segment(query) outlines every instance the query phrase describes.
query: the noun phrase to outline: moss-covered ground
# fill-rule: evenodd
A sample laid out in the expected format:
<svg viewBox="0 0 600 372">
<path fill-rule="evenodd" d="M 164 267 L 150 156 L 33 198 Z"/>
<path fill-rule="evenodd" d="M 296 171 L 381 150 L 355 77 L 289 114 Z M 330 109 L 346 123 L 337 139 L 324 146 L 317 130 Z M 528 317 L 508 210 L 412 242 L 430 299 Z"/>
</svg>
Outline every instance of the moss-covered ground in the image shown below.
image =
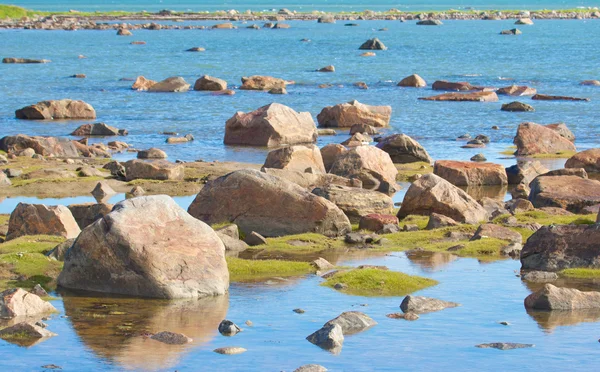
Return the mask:
<svg viewBox="0 0 600 372">
<path fill-rule="evenodd" d="M 437 284 L 438 282 L 432 279 L 416 276 L 407 275 L 403 273 L 373 268 L 366 268 L 364 269 L 356 269 L 348 271 L 341 271 L 328 278 L 322 285 L 333 288 L 337 284 L 343 284 L 344 288 L 340 290 L 341 292 L 354 295 L 367 296 L 402 296 Z"/>
</svg>

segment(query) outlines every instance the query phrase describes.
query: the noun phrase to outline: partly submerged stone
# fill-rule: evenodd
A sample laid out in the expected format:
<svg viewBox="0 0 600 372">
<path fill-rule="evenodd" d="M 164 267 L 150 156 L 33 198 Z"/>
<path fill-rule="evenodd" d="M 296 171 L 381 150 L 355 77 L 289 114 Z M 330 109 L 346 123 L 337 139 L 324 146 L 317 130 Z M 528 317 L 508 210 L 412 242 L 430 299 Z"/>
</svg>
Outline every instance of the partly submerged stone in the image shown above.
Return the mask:
<svg viewBox="0 0 600 372">
<path fill-rule="evenodd" d="M 317 121 L 321 127 L 331 127 L 350 128 L 356 124 L 366 124 L 375 127 L 388 127 L 391 116 L 392 110 L 391 106 L 377 106 L 367 105 L 354 100 L 349 102 L 325 107 L 317 116 Z"/>
<path fill-rule="evenodd" d="M 323 326 L 323 327 L 305 338 L 310 342 L 324 349 L 335 353 L 340 351 L 343 345 L 344 339 L 342 328 L 339 324 L 327 324 Z"/>
<path fill-rule="evenodd" d="M 419 296 L 415 296 L 407 295 L 403 300 L 400 306 L 401 310 L 405 313 L 415 313 L 419 314 L 439 311 L 447 308 L 451 308 L 460 306 L 460 304 L 454 302 L 450 302 L 437 299 Z"/>
<path fill-rule="evenodd" d="M 32 293 L 26 291 L 20 288 L 12 288 L 4 291 L 0 293 L 0 318 L 29 317 L 48 314 L 59 311 L 49 302 L 43 300 L 38 296 Z"/>
<path fill-rule="evenodd" d="M 493 348 L 501 350 L 509 350 L 534 347 L 535 345 L 531 344 L 511 343 L 498 342 L 494 343 L 488 343 L 476 345 L 476 347 L 481 348 Z"/>
<path fill-rule="evenodd" d="M 585 292 L 570 288 L 560 288 L 550 284 L 545 284 L 542 289 L 526 297 L 524 301 L 525 307 L 529 309 L 544 310 L 573 310 L 596 309 L 600 309 L 600 292 Z"/>
<path fill-rule="evenodd" d="M 432 159 L 424 148 L 415 140 L 404 134 L 396 134 L 382 138 L 376 146 L 389 154 L 393 162 L 402 164 L 406 163 L 421 162 L 431 163 Z"/>
<path fill-rule="evenodd" d="M 96 119 L 96 113 L 93 107 L 89 104 L 83 101 L 77 100 L 64 99 L 60 100 L 41 101 L 36 104 L 25 107 L 16 111 L 15 114 L 17 119 L 38 120 L 80 119 Z"/>
</svg>

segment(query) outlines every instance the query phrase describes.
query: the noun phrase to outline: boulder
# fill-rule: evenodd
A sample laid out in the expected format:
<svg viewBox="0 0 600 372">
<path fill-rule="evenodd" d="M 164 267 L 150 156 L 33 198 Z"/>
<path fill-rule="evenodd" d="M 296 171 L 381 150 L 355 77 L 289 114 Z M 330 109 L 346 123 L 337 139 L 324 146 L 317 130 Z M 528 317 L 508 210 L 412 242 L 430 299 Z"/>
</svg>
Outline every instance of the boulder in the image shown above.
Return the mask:
<svg viewBox="0 0 600 372">
<path fill-rule="evenodd" d="M 553 154 L 565 151 L 576 151 L 575 145 L 570 141 L 551 129 L 538 124 L 528 122 L 520 124 L 513 142 L 517 147 L 516 155 L 520 156 L 542 154 Z"/>
<path fill-rule="evenodd" d="M 91 193 L 93 197 L 97 200 L 102 200 L 106 198 L 108 196 L 114 195 L 116 192 L 112 189 L 108 183 L 101 181 L 102 182 L 98 182 L 94 189 L 93 189 Z"/>
<path fill-rule="evenodd" d="M 326 173 L 323 161 L 319 148 L 314 145 L 294 145 L 273 150 L 269 152 L 262 168 L 274 168 L 279 169 L 294 170 L 302 172 L 317 173 Z"/>
<path fill-rule="evenodd" d="M 325 187 L 332 184 L 350 187 L 362 188 L 362 182 L 357 179 L 350 179 L 332 174 L 318 173 L 309 173 L 292 170 L 288 170 L 271 168 L 264 168 L 260 170 L 267 174 L 281 178 L 294 183 L 310 191 L 317 187 Z"/>
<path fill-rule="evenodd" d="M 508 241 L 512 243 L 522 243 L 522 235 L 519 233 L 514 231 L 509 228 L 500 225 L 492 224 L 481 224 L 478 228 L 470 240 L 472 241 L 479 240 L 487 238 L 493 238 Z"/>
<path fill-rule="evenodd" d="M 236 223 L 247 235 L 253 231 L 265 236 L 279 236 L 310 232 L 314 232 L 329 236 L 340 236 L 350 231 L 351 227 L 348 219 L 340 209 L 328 200 L 317 196 L 297 185 L 283 179 L 253 170 L 247 169 L 230 173 L 206 184 L 189 207 L 188 212 L 195 217 L 209 224 L 228 222 Z"/>
<path fill-rule="evenodd" d="M 498 102 L 498 97 L 495 92 L 491 91 L 476 91 L 478 92 L 458 93 L 454 92 L 444 93 L 439 95 L 427 97 L 422 97 L 418 98 L 419 100 L 432 101 L 442 101 L 465 102 Z"/>
<path fill-rule="evenodd" d="M 529 238 L 523 248 L 521 255 L 522 270 L 557 271 L 569 268 L 591 268 L 600 269 L 600 251 L 597 246 L 600 241 L 600 229 L 593 225 L 555 225 L 542 227 Z"/>
<path fill-rule="evenodd" d="M 253 231 L 249 233 L 248 233 L 244 239 L 244 242 L 250 246 L 254 246 L 265 245 L 268 243 L 265 237 L 254 231 Z"/>
<path fill-rule="evenodd" d="M 64 257 L 67 251 L 73 244 L 75 240 L 75 238 L 71 239 L 68 239 L 54 247 L 54 248 L 45 254 L 45 256 L 58 261 L 64 261 Z"/>
<path fill-rule="evenodd" d="M 431 216 L 431 213 L 437 213 L 451 218 L 458 222 L 464 223 L 475 224 L 481 221 L 487 220 L 487 214 L 486 210 L 465 192 L 442 178 L 433 174 L 426 174 L 411 184 L 405 196 L 397 216 L 402 219 L 411 214 Z"/>
<path fill-rule="evenodd" d="M 353 135 L 357 133 L 368 135 L 374 135 L 379 134 L 379 131 L 375 128 L 370 125 L 366 124 L 354 124 L 350 129 L 350 135 Z"/>
<path fill-rule="evenodd" d="M 395 135 L 388 136 L 384 138 L 378 143 L 376 147 L 388 153 L 393 162 L 402 164 L 406 163 L 421 162 L 431 163 L 432 159 L 424 148 L 416 141 L 410 137 L 404 134 L 393 134 Z"/>
<path fill-rule="evenodd" d="M 553 124 L 549 124 L 544 126 L 557 132 L 558 134 L 572 142 L 574 142 L 576 138 L 572 131 L 568 128 L 566 124 L 562 123 L 557 123 Z"/>
<path fill-rule="evenodd" d="M 257 90 L 268 91 L 272 89 L 286 89 L 286 82 L 282 79 L 272 77 L 268 76 L 251 76 L 249 77 L 242 77 L 242 85 L 239 89 L 246 90 Z"/>
<path fill-rule="evenodd" d="M 456 186 L 483 186 L 504 185 L 508 184 L 507 175 L 503 166 L 499 164 L 478 162 L 479 163 L 444 160 L 437 160 L 434 165 L 434 174 L 443 178 Z"/>
<path fill-rule="evenodd" d="M 519 35 L 523 33 L 519 30 L 520 29 L 515 28 L 514 29 L 504 30 L 499 33 L 502 35 Z"/>
<path fill-rule="evenodd" d="M 547 207 L 557 207 L 565 209 L 573 213 L 581 213 L 585 207 L 592 206 L 600 204 L 600 181 L 586 179 L 576 176 L 544 176 L 536 178 L 530 185 L 531 191 L 529 199 L 536 208 Z"/>
<path fill-rule="evenodd" d="M 71 212 L 80 229 L 83 229 L 97 220 L 103 218 L 107 214 L 111 212 L 113 205 L 104 203 L 84 203 L 82 204 L 73 204 L 68 206 L 68 208 Z"/>
<path fill-rule="evenodd" d="M 76 130 L 71 133 L 72 136 L 115 136 L 120 134 L 120 130 L 114 127 L 109 126 L 104 123 L 95 123 L 93 124 L 86 124 L 79 126 Z"/>
<path fill-rule="evenodd" d="M 323 258 L 320 257 L 310 263 L 319 271 L 326 271 L 335 268 L 335 266 L 328 261 Z M 304 312 L 303 310 L 300 312 L 301 309 L 300 309 L 293 310 L 298 313 L 302 313 Z"/>
<path fill-rule="evenodd" d="M 413 74 L 401 80 L 398 84 L 398 86 L 407 87 L 426 87 L 427 85 L 426 81 L 423 78 L 416 74 Z"/>
<path fill-rule="evenodd" d="M 600 292 L 585 292 L 570 288 L 560 288 L 548 283 L 540 290 L 526 297 L 524 301 L 525 307 L 529 309 L 542 310 L 575 310 L 600 309 Z"/>
<path fill-rule="evenodd" d="M 590 99 L 588 98 L 583 98 L 566 96 L 552 95 L 537 94 L 532 97 L 532 100 L 554 101 L 556 100 L 577 101 L 590 101 Z"/>
<path fill-rule="evenodd" d="M 96 119 L 96 113 L 93 107 L 89 104 L 83 101 L 77 100 L 64 99 L 62 100 L 57 100 L 41 101 L 36 104 L 25 107 L 15 111 L 16 119 L 39 120 L 52 120 L 75 119 Z"/>
<path fill-rule="evenodd" d="M 221 91 L 227 89 L 227 82 L 224 80 L 209 76 L 205 75 L 196 80 L 194 87 L 194 90 L 199 91 Z"/>
<path fill-rule="evenodd" d="M 157 82 L 153 80 L 147 79 L 143 76 L 138 76 L 131 88 L 134 90 L 142 91 L 146 91 L 157 83 Z"/>
<path fill-rule="evenodd" d="M 166 79 L 153 85 L 148 88 L 148 92 L 187 92 L 191 86 L 181 77 L 170 77 Z"/>
<path fill-rule="evenodd" d="M 229 275 L 224 256 L 224 246 L 214 231 L 207 225 L 189 215 L 169 196 L 161 195 L 128 199 L 115 205 L 113 211 L 84 229 L 66 255 L 64 267 L 58 278 L 58 284 L 66 288 L 153 298 L 193 298 L 226 294 L 229 284 Z"/>
<path fill-rule="evenodd" d="M 432 90 L 455 91 L 466 91 L 474 90 L 478 89 L 467 82 L 451 82 L 442 80 L 440 81 L 435 81 L 432 85 Z"/>
<path fill-rule="evenodd" d="M 595 148 L 580 152 L 569 158 L 565 164 L 565 168 L 583 168 L 586 172 L 591 173 L 596 173 L 600 172 L 600 148 Z"/>
<path fill-rule="evenodd" d="M 320 149 L 325 169 L 328 173 L 335 162 L 338 156 L 348 151 L 346 147 L 342 145 L 338 144 L 329 144 Z"/>
<path fill-rule="evenodd" d="M 355 124 L 366 124 L 375 127 L 388 127 L 392 111 L 391 106 L 374 106 L 363 104 L 355 100 L 349 102 L 326 107 L 317 115 L 317 121 L 321 127 L 331 127 L 350 128 Z"/>
<path fill-rule="evenodd" d="M 2 59 L 2 63 L 9 64 L 40 64 L 52 62 L 50 60 L 42 59 L 36 59 L 18 58 L 14 58 L 8 57 L 10 58 L 4 58 Z"/>
<path fill-rule="evenodd" d="M 555 272 L 537 271 L 530 271 L 521 275 L 522 280 L 534 282 L 550 282 L 554 281 L 558 279 L 558 274 L 554 273 Z"/>
<path fill-rule="evenodd" d="M 249 113 L 238 112 L 226 122 L 224 142 L 227 145 L 239 145 L 262 146 L 272 147 L 284 145 L 292 145 L 316 142 L 317 136 L 316 127 L 314 122 L 310 113 L 306 112 L 299 113 L 288 107 L 277 103 L 273 103 Z"/>
<path fill-rule="evenodd" d="M 389 155 L 385 152 L 373 146 L 359 146 L 339 155 L 330 170 L 330 173 L 347 178 L 356 178 L 361 180 L 364 188 L 371 189 L 390 194 L 395 193 L 399 188 L 396 178 L 398 172 Z"/>
<path fill-rule="evenodd" d="M 80 229 L 68 208 L 62 205 L 54 206 L 48 206 L 40 204 L 33 204 L 19 203 L 10 215 L 8 230 L 6 237 L 6 241 L 27 235 L 45 235 L 60 236 L 68 239 L 77 237 L 80 233 Z"/>
<path fill-rule="evenodd" d="M 165 159 L 168 157 L 166 153 L 164 151 L 157 148 L 151 148 L 147 150 L 142 150 L 138 151 L 137 156 L 138 159 Z"/>
<path fill-rule="evenodd" d="M 505 203 L 500 200 L 487 197 L 483 197 L 479 202 L 481 204 L 488 214 L 489 219 L 491 220 L 501 215 L 509 214 L 509 211 L 505 207 Z"/>
<path fill-rule="evenodd" d="M 443 24 L 440 20 L 436 19 L 428 19 L 426 20 L 419 21 L 415 24 L 417 25 L 436 26 L 443 25 Z"/>
<path fill-rule="evenodd" d="M 319 17 L 317 21 L 319 23 L 336 23 L 336 21 L 333 15 L 324 15 L 320 17 Z"/>
<path fill-rule="evenodd" d="M 376 232 L 382 231 L 386 225 L 398 225 L 399 223 L 398 219 L 395 215 L 385 214 L 377 214 L 373 213 L 362 216 L 359 221 L 359 230 L 366 230 Z"/>
<path fill-rule="evenodd" d="M 534 88 L 533 88 L 526 86 L 522 86 L 512 85 L 510 86 L 501 88 L 496 91 L 497 95 L 519 96 L 526 96 L 535 95 L 538 91 Z"/>
<path fill-rule="evenodd" d="M 117 35 L 120 36 L 132 36 L 133 34 L 130 30 L 123 28 L 119 28 L 117 32 Z"/>
<path fill-rule="evenodd" d="M 38 296 L 19 288 L 14 288 L 12 289 L 8 289 L 0 293 L 0 318 L 9 318 L 9 319 L 22 316 L 25 317 L 44 315 L 58 311 L 55 307 L 48 302 L 43 300 Z"/>
<path fill-rule="evenodd" d="M 332 324 L 323 326 L 323 327 L 305 338 L 310 342 L 326 350 L 331 351 L 335 353 L 340 351 L 343 345 L 344 337 L 341 326 L 337 324 Z"/>
<path fill-rule="evenodd" d="M 516 101 L 510 103 L 504 104 L 500 107 L 502 111 L 515 112 L 532 112 L 536 110 L 531 105 Z"/>
<path fill-rule="evenodd" d="M 167 180 L 183 180 L 185 173 L 184 164 L 174 163 L 164 160 L 145 161 L 136 159 L 122 163 L 125 168 L 127 182 L 138 179 Z"/>
<path fill-rule="evenodd" d="M 513 199 L 528 199 L 531 189 L 525 184 L 520 183 L 522 184 L 519 184 L 513 189 L 510 192 Z"/>
<path fill-rule="evenodd" d="M 549 171 L 546 167 L 536 160 L 532 161 L 517 161 L 517 164 L 506 168 L 506 172 L 509 185 L 515 185 L 522 184 L 529 185 L 536 177 Z"/>
<path fill-rule="evenodd" d="M 350 221 L 353 223 L 359 222 L 363 216 L 371 214 L 388 214 L 392 213 L 394 207 L 392 198 L 383 193 L 359 188 L 355 188 L 332 184 L 320 188 L 316 188 L 311 192 L 330 201 L 343 211 Z"/>
<path fill-rule="evenodd" d="M 229 320 L 225 319 L 219 324 L 218 329 L 219 333 L 220 333 L 225 336 L 233 336 L 238 333 L 242 331 L 242 329 L 233 322 Z"/>
<path fill-rule="evenodd" d="M 439 311 L 447 308 L 451 308 L 460 306 L 460 304 L 452 302 L 445 301 L 433 298 L 424 297 L 420 296 L 415 296 L 407 295 L 403 300 L 400 306 L 401 310 L 405 313 L 414 313 L 419 314 Z"/>
<path fill-rule="evenodd" d="M 356 311 L 348 311 L 343 313 L 337 317 L 325 323 L 324 328 L 333 325 L 338 325 L 341 327 L 342 333 L 344 336 L 358 333 L 368 329 L 378 324 L 378 323 L 364 313 Z"/>
<path fill-rule="evenodd" d="M 517 25 L 532 25 L 534 24 L 532 20 L 529 18 L 520 18 L 514 23 Z"/>
<path fill-rule="evenodd" d="M 428 230 L 436 229 L 446 227 L 459 225 L 460 224 L 451 218 L 437 213 L 432 213 L 430 217 L 427 225 L 425 229 Z"/>
<path fill-rule="evenodd" d="M 21 346 L 31 346 L 37 343 L 40 339 L 44 339 L 58 335 L 42 327 L 28 322 L 20 322 L 16 324 L 0 330 L 0 338 L 6 340 L 7 342 L 11 342 Z"/>
<path fill-rule="evenodd" d="M 317 72 L 335 72 L 335 67 L 333 65 L 329 65 L 327 66 L 326 66 L 317 70 Z"/>
<path fill-rule="evenodd" d="M 359 133 L 354 133 L 350 138 L 345 141 L 344 141 L 340 144 L 349 147 L 353 147 L 367 145 L 371 142 L 373 141 L 371 137 L 365 134 Z"/>
<path fill-rule="evenodd" d="M 359 48 L 359 50 L 387 50 L 387 47 L 377 38 L 372 38 L 363 43 Z"/>
<path fill-rule="evenodd" d="M 505 204 L 506 209 L 512 214 L 514 215 L 519 213 L 523 213 L 529 211 L 531 211 L 535 209 L 532 203 L 528 200 L 521 198 L 517 198 L 507 201 Z"/>
</svg>

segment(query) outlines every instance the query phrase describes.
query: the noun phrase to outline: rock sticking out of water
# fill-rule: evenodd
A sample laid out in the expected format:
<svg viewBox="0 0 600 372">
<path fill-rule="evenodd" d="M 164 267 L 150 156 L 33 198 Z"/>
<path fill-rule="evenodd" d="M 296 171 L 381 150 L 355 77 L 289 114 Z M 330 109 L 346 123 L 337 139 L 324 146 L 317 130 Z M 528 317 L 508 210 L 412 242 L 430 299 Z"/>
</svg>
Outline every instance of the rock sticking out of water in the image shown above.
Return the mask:
<svg viewBox="0 0 600 372">
<path fill-rule="evenodd" d="M 294 372 L 324 372 L 328 371 L 326 368 L 320 365 L 314 364 L 309 364 L 301 366 L 300 367 L 294 370 Z"/>
<path fill-rule="evenodd" d="M 223 320 L 219 325 L 218 329 L 221 334 L 225 336 L 233 336 L 238 333 L 242 331 L 242 329 L 236 325 L 236 324 L 231 321 L 227 320 Z"/>
<path fill-rule="evenodd" d="M 410 313 L 393 313 L 385 315 L 389 318 L 394 319 L 402 319 L 410 321 L 413 321 L 419 319 L 419 317 L 417 314 L 408 312 Z"/>
<path fill-rule="evenodd" d="M 451 308 L 461 306 L 459 303 L 445 301 L 437 299 L 425 297 L 417 296 L 412 296 L 410 295 L 405 297 L 400 306 L 401 310 L 405 313 L 409 313 L 410 312 L 419 314 L 439 311 L 447 308 Z"/>
<path fill-rule="evenodd" d="M 218 348 L 214 350 L 212 350 L 216 353 L 226 355 L 234 355 L 243 353 L 247 351 L 247 349 L 240 347 L 224 347 L 222 348 Z"/>
<path fill-rule="evenodd" d="M 323 327 L 307 337 L 306 339 L 310 342 L 326 350 L 336 353 L 340 351 L 343 345 L 344 339 L 342 328 L 339 324 L 327 324 L 323 326 Z"/>
<path fill-rule="evenodd" d="M 476 347 L 481 348 L 493 348 L 501 350 L 508 350 L 524 348 L 530 348 L 536 346 L 532 344 L 509 343 L 485 343 L 487 344 L 482 344 L 476 345 Z"/>
</svg>

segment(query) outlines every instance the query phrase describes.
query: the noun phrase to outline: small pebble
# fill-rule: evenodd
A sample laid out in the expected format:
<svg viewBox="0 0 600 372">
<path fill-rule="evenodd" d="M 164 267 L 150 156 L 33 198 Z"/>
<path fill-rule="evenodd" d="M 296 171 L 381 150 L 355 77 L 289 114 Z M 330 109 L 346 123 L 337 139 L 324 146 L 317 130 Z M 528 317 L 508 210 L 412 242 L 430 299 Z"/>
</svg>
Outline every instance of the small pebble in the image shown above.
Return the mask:
<svg viewBox="0 0 600 372">
<path fill-rule="evenodd" d="M 301 314 L 305 313 L 305 310 L 301 309 L 302 308 L 299 308 L 292 310 L 296 313 Z"/>
</svg>

